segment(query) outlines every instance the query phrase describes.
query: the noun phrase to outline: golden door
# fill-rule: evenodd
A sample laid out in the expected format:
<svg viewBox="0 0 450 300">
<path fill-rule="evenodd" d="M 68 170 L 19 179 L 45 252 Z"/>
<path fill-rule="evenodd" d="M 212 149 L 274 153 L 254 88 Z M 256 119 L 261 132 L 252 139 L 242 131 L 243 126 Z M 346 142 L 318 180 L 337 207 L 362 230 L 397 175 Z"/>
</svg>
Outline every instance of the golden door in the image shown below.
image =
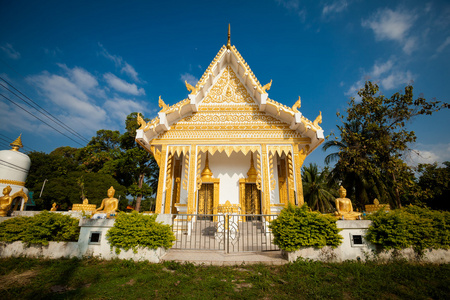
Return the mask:
<svg viewBox="0 0 450 300">
<path fill-rule="evenodd" d="M 214 192 L 214 184 L 210 183 L 203 183 L 198 193 L 198 214 L 213 214 Z"/>
</svg>

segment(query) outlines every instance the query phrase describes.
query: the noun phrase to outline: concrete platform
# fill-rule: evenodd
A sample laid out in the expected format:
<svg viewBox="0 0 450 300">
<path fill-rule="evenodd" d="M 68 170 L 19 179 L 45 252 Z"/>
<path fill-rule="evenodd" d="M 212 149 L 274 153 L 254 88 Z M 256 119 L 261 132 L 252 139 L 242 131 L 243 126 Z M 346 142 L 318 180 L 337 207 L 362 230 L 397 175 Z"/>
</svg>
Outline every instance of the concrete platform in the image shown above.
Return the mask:
<svg viewBox="0 0 450 300">
<path fill-rule="evenodd" d="M 212 251 L 190 250 L 179 250 L 171 249 L 160 259 L 164 261 L 189 262 L 198 265 L 219 265 L 217 266 L 229 265 L 256 264 L 261 263 L 269 265 L 282 265 L 289 262 L 281 256 L 281 251 L 253 252 L 237 252 L 228 254 L 223 251 Z"/>
</svg>

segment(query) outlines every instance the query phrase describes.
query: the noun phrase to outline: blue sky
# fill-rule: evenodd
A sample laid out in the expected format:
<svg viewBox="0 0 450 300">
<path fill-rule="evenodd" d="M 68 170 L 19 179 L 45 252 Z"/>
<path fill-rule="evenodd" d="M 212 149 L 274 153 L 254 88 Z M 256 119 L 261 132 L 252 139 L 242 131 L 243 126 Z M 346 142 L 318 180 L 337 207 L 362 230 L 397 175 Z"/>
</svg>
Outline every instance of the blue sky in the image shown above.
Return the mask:
<svg viewBox="0 0 450 300">
<path fill-rule="evenodd" d="M 269 97 L 290 107 L 301 95 L 303 115 L 312 120 L 322 111 L 325 136 L 335 131 L 339 122 L 335 112 L 344 112 L 349 99 L 368 79 L 379 83 L 383 94 L 389 96 L 413 82 L 415 95 L 448 102 L 450 87 L 450 3 L 446 1 L 303 1 L 296 0 L 220 1 L 10 1 L 2 0 L 0 12 L 0 76 L 43 108 L 88 140 L 100 129 L 123 130 L 126 115 L 137 110 L 150 119 L 157 115 L 159 94 L 170 105 L 188 97 L 184 80 L 195 84 L 227 39 L 228 23 L 231 23 L 231 44 L 235 45 L 261 83 L 273 82 Z M 48 152 L 59 146 L 83 147 L 86 142 L 42 116 L 0 85 L 0 109 L 2 113 L 0 124 L 0 149 L 9 149 L 9 139 L 14 139 L 21 133 L 26 149 Z M 411 162 L 429 162 L 450 160 L 449 110 L 426 117 L 418 117 L 407 126 L 417 133 L 417 143 L 411 146 L 422 155 L 410 154 Z M 313 162 L 323 165 L 325 154 L 320 148 L 308 157 L 306 163 Z M 10 101 L 21 106 L 67 135 L 70 139 L 29 115 Z"/>
</svg>

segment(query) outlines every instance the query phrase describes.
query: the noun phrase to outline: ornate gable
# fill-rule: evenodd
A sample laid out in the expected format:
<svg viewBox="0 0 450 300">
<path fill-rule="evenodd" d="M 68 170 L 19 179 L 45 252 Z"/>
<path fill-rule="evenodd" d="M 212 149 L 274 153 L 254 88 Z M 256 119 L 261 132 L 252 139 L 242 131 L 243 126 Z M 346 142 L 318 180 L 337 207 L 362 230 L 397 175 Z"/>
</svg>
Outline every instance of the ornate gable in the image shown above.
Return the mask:
<svg viewBox="0 0 450 300">
<path fill-rule="evenodd" d="M 310 153 L 324 140 L 323 131 L 320 127 L 321 115 L 313 122 L 305 118 L 298 110 L 300 106 L 300 100 L 291 108 L 281 104 L 269 98 L 267 91 L 270 87 L 271 83 L 262 86 L 240 54 L 234 46 L 223 46 L 198 82 L 195 87 L 185 83 L 190 93 L 188 97 L 172 106 L 168 106 L 160 99 L 161 110 L 156 118 L 147 123 L 141 122 L 141 126 L 137 131 L 136 140 L 144 147 L 150 151 L 150 145 L 157 145 L 163 143 L 185 143 L 194 141 L 203 143 L 207 142 L 226 143 L 246 143 L 264 140 L 269 143 L 281 143 L 286 142 L 302 144 L 306 146 L 305 150 Z"/>
</svg>

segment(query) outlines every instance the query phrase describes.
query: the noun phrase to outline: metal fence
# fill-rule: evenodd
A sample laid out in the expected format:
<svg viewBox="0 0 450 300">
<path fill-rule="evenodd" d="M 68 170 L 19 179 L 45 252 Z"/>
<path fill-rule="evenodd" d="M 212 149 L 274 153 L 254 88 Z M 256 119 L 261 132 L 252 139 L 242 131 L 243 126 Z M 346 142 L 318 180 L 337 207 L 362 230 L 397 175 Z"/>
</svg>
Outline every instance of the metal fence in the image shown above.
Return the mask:
<svg viewBox="0 0 450 300">
<path fill-rule="evenodd" d="M 247 251 L 254 252 L 279 250 L 278 246 L 273 244 L 273 236 L 269 227 L 270 222 L 278 216 L 276 215 L 261 215 L 219 214 L 178 214 L 173 220 L 173 230 L 176 238 L 176 242 L 172 248 L 177 249 L 208 250 L 222 250 L 228 253 L 233 252 L 243 252 Z"/>
</svg>

